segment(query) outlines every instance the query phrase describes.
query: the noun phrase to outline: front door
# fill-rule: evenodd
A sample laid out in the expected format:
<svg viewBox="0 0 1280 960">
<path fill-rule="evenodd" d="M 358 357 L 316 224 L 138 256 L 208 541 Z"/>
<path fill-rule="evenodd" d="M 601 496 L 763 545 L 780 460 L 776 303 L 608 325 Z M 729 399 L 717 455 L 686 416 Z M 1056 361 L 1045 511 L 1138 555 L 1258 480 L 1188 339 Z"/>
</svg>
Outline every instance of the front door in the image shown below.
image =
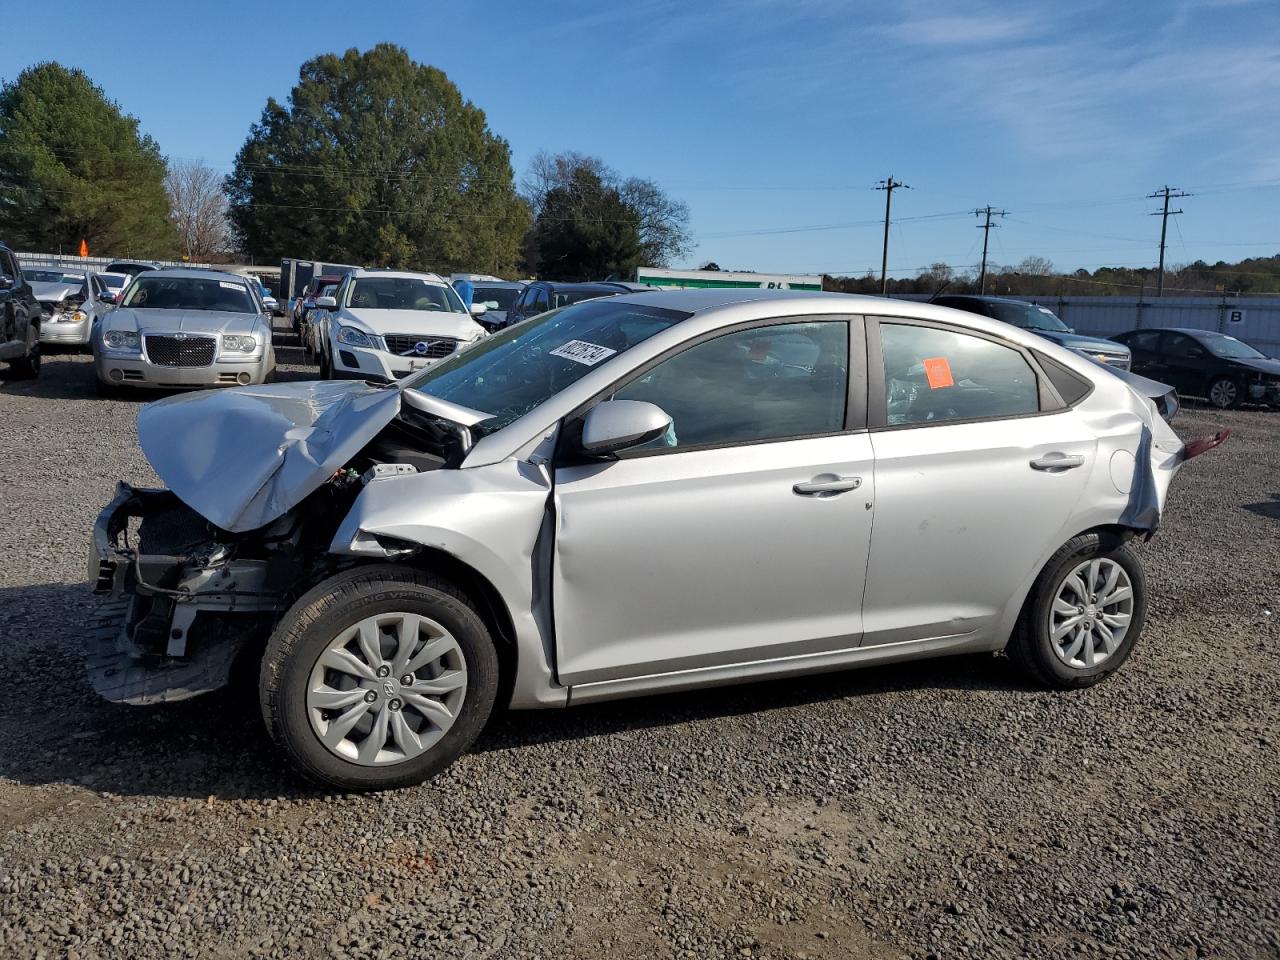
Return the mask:
<svg viewBox="0 0 1280 960">
<path fill-rule="evenodd" d="M 681 671 L 851 648 L 860 643 L 862 594 L 871 529 L 872 462 L 869 438 L 849 417 L 850 323 L 843 317 L 749 327 L 702 341 L 652 367 L 616 390 L 614 398 L 653 401 L 674 418 L 667 436 L 611 462 L 566 463 L 556 468 L 554 497 L 557 515 L 553 591 L 558 680 L 569 685 Z M 861 369 L 864 351 L 853 350 L 855 385 L 865 390 Z"/>
<path fill-rule="evenodd" d="M 872 376 L 870 413 L 876 468 L 875 522 L 863 610 L 866 645 L 938 638 L 990 638 L 1017 589 L 1033 576 L 1044 555 L 1077 531 L 1062 533 L 1082 495 L 1097 448 L 1093 432 L 1042 383 L 1027 352 L 1002 340 L 933 324 L 882 320 L 872 332 L 871 365 L 876 366 L 875 340 L 882 342 L 883 374 Z"/>
</svg>

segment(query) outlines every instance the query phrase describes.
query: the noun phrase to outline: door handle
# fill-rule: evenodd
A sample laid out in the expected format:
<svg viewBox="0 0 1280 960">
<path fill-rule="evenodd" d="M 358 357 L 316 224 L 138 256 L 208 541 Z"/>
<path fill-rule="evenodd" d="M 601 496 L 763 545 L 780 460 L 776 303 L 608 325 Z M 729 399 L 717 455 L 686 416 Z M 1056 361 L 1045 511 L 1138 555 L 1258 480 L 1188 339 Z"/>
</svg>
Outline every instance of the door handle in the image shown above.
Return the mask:
<svg viewBox="0 0 1280 960">
<path fill-rule="evenodd" d="M 859 488 L 862 481 L 860 477 L 843 477 L 830 474 L 824 474 L 809 481 L 794 484 L 793 493 L 804 496 L 820 496 L 845 492 Z"/>
<path fill-rule="evenodd" d="M 1063 471 L 1082 466 L 1085 462 L 1085 458 L 1081 455 L 1066 455 L 1059 453 L 1052 453 L 1030 461 L 1030 467 L 1035 470 L 1051 472 Z"/>
</svg>

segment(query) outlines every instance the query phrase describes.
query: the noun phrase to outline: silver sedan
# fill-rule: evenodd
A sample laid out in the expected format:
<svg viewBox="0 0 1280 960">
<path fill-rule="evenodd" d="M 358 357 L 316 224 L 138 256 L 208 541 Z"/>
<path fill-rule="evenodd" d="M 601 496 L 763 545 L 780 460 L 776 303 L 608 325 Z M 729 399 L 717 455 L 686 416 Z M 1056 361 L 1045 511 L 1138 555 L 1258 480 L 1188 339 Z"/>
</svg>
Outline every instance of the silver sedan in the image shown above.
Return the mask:
<svg viewBox="0 0 1280 960">
<path fill-rule="evenodd" d="M 148 270 L 134 277 L 120 296 L 120 305 L 104 315 L 95 327 L 92 340 L 98 384 L 107 392 L 124 387 L 175 389 L 262 384 L 275 368 L 271 322 L 252 282 L 236 275 L 202 270 Z"/>
<path fill-rule="evenodd" d="M 843 295 L 709 290 L 625 295 L 577 304 L 528 319 L 395 384 L 299 383 L 167 399 L 144 408 L 137 423 L 142 447 L 168 491 L 124 486 L 97 520 L 89 579 L 115 598 L 93 639 L 89 674 L 103 697 L 133 704 L 185 698 L 224 684 L 241 650 L 261 657 L 261 705 L 269 732 L 303 774 L 345 790 L 404 786 L 438 773 L 473 742 L 499 698 L 515 708 L 542 708 L 1002 648 L 1040 684 L 1067 690 L 1103 680 L 1128 659 L 1142 630 L 1149 596 L 1140 556 L 1127 543 L 1157 530 L 1171 480 L 1184 461 L 1223 437 L 1184 447 L 1151 402 L 1168 388 L 1114 372 L 1032 333 L 987 318 L 924 304 Z M 141 518 L 140 548 L 124 541 L 130 518 Z"/>
</svg>

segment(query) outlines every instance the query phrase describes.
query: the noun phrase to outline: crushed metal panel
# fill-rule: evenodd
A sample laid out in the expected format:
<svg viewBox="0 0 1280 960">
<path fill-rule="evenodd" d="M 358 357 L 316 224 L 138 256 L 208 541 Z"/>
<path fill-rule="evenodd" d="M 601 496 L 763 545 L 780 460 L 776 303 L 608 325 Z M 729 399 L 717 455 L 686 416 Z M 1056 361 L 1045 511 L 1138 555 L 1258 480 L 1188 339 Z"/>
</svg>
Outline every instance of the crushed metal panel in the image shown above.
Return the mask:
<svg viewBox="0 0 1280 960">
<path fill-rule="evenodd" d="M 149 404 L 137 416 L 141 447 L 158 475 L 183 502 L 222 529 L 237 533 L 260 528 L 282 515 L 323 484 L 397 415 L 401 401 L 400 391 L 346 380 L 275 384 L 175 396 Z"/>
</svg>

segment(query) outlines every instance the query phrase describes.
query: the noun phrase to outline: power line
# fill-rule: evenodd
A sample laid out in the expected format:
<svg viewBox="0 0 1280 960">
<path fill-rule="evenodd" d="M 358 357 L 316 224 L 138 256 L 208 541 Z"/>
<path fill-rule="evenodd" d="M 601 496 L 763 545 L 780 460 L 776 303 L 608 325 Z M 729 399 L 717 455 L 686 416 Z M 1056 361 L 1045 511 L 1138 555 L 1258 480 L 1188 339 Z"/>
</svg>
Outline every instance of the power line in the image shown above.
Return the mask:
<svg viewBox="0 0 1280 960">
<path fill-rule="evenodd" d="M 1163 209 L 1149 214 L 1162 216 L 1162 223 L 1159 250 L 1159 263 L 1158 284 L 1156 297 L 1162 296 L 1164 284 L 1164 272 L 1168 216 L 1182 214 L 1182 209 L 1171 211 L 1168 206 L 1171 198 L 1191 197 L 1191 194 L 1166 185 L 1146 196 L 1148 199 L 1155 198 L 1163 198 Z"/>
<path fill-rule="evenodd" d="M 887 295 L 887 266 L 892 192 L 899 188 L 911 189 L 908 185 L 896 181 L 892 176 L 879 182 L 874 189 L 886 191 L 886 202 L 884 224 L 884 235 L 882 251 L 881 286 L 881 295 Z"/>
<path fill-rule="evenodd" d="M 1005 217 L 1008 211 L 1002 210 L 994 210 L 989 204 L 983 208 L 973 210 L 974 216 L 985 216 L 984 223 L 978 227 L 983 230 L 983 246 L 979 281 L 980 295 L 985 295 L 985 290 L 987 270 L 988 248 L 988 242 L 990 230 L 999 225 L 992 223 L 992 216 Z"/>
</svg>

